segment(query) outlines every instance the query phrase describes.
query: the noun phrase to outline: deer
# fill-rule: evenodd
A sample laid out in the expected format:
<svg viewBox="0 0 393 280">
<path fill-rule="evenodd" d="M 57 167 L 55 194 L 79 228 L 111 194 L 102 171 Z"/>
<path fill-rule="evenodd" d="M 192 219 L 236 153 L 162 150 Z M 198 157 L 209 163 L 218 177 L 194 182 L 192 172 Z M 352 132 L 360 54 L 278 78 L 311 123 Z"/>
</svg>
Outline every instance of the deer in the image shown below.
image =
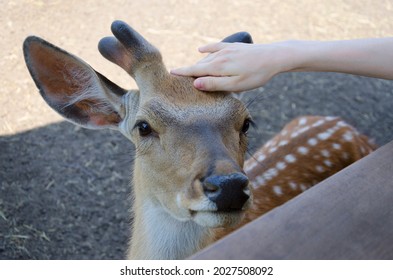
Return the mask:
<svg viewBox="0 0 393 280">
<path fill-rule="evenodd" d="M 339 118 L 307 116 L 294 120 L 246 161 L 247 135 L 253 120 L 245 104 L 232 93 L 222 92 L 211 94 L 194 89 L 193 78 L 171 75 L 165 66 L 159 50 L 125 22 L 117 20 L 110 25 L 113 36 L 102 38 L 98 45 L 99 52 L 107 59 L 124 69 L 136 82 L 138 89 L 126 90 L 111 81 L 81 59 L 36 36 L 26 37 L 23 46 L 24 56 L 27 67 L 42 97 L 55 111 L 74 124 L 91 129 L 116 129 L 134 144 L 135 150 L 132 180 L 133 201 L 132 206 L 133 219 L 127 253 L 128 259 L 183 259 L 188 257 L 239 227 L 283 203 L 372 151 L 372 147 L 367 138 Z M 252 43 L 252 37 L 244 31 L 225 38 L 224 42 Z"/>
</svg>

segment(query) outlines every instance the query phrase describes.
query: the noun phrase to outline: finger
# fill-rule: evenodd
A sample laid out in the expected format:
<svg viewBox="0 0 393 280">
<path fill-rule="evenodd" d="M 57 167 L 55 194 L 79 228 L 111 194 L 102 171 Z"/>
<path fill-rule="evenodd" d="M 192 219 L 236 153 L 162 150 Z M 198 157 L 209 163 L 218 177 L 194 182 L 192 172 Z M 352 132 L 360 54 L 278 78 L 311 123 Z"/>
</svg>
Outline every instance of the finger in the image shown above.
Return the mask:
<svg viewBox="0 0 393 280">
<path fill-rule="evenodd" d="M 212 75 L 212 74 L 208 72 L 208 69 L 205 64 L 197 64 L 187 67 L 183 67 L 175 69 L 172 69 L 170 72 L 171 74 L 183 76 L 189 76 L 198 77 Z"/>
<path fill-rule="evenodd" d="M 228 76 L 218 77 L 208 76 L 210 77 L 204 77 L 198 78 L 194 81 L 194 85 L 197 89 L 205 91 L 235 91 L 238 89 L 237 88 L 233 86 L 234 82 L 235 79 L 236 81 L 236 77 L 232 76 Z"/>
<path fill-rule="evenodd" d="M 211 62 L 216 58 L 216 53 L 210 53 L 208 54 L 197 62 L 196 64 L 210 63 Z"/>
<path fill-rule="evenodd" d="M 228 43 L 218 42 L 219 43 L 214 43 L 203 46 L 198 48 L 199 52 L 204 53 L 213 53 L 218 51 L 224 48 L 228 45 Z"/>
</svg>

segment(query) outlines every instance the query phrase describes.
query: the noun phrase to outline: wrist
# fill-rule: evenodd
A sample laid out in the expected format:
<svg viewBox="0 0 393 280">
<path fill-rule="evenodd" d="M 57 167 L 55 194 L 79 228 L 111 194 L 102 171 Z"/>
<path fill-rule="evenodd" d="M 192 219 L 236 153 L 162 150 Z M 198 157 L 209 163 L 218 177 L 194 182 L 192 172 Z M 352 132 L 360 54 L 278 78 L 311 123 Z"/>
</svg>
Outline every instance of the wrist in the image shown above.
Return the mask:
<svg viewBox="0 0 393 280">
<path fill-rule="evenodd" d="M 285 45 L 285 55 L 283 55 L 283 59 L 286 61 L 282 63 L 285 67 L 283 72 L 287 72 L 308 71 L 312 68 L 312 64 L 314 60 L 315 55 L 315 51 L 317 47 L 318 42 L 314 41 L 291 40 L 283 42 L 283 45 Z"/>
<path fill-rule="evenodd" d="M 294 40 L 290 40 L 286 41 L 280 42 L 273 44 L 276 51 L 273 58 L 277 59 L 276 66 L 277 64 L 277 74 L 281 73 L 290 72 L 300 71 L 307 66 L 309 57 L 308 56 L 308 50 L 310 47 L 310 42 L 306 41 Z"/>
</svg>

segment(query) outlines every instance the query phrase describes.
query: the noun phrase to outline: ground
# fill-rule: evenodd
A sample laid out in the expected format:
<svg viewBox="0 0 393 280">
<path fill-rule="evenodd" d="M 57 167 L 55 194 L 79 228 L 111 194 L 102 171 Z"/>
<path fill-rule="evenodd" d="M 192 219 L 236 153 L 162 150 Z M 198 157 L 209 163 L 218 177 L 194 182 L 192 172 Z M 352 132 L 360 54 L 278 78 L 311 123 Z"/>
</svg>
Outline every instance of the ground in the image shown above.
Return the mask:
<svg viewBox="0 0 393 280">
<path fill-rule="evenodd" d="M 156 1 L 151 0 L 137 1 L 75 1 L 2 0 L 3 15 L 0 19 L 2 38 L 0 45 L 0 105 L 0 259 L 123 259 L 129 236 L 131 176 L 133 145 L 115 131 L 95 131 L 78 128 L 64 121 L 42 101 L 24 64 L 21 47 L 25 37 L 32 34 L 40 36 L 82 58 L 96 69 L 124 87 L 132 88 L 136 85 L 123 71 L 100 56 L 96 46 L 100 38 L 110 35 L 110 23 L 116 19 L 125 20 L 161 50 L 168 68 L 191 64 L 201 57 L 196 50 L 198 46 L 215 41 L 237 31 L 246 30 L 252 34 L 255 42 L 264 43 L 290 39 L 325 40 L 392 36 L 393 1 L 389 0 L 376 2 L 371 0 L 345 1 L 334 0 L 317 2 L 312 0 L 280 1 L 271 0 L 261 1 Z M 270 138 L 286 123 L 296 116 L 308 114 L 340 116 L 381 145 L 393 139 L 393 82 L 376 79 L 331 73 L 291 73 L 277 76 L 265 86 L 243 95 L 244 100 L 255 99 L 250 108 L 258 126 L 250 135 L 250 152 Z"/>
</svg>

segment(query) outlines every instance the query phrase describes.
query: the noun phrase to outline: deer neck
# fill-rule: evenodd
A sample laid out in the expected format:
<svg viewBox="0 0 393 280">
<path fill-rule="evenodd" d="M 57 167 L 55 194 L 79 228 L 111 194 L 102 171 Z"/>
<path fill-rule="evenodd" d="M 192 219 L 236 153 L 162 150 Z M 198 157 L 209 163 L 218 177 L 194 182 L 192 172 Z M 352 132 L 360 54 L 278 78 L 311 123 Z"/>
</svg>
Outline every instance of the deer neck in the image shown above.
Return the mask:
<svg viewBox="0 0 393 280">
<path fill-rule="evenodd" d="M 128 257 L 130 259 L 184 259 L 206 246 L 214 240 L 213 231 L 208 228 L 200 226 L 193 221 L 181 221 L 175 218 L 156 202 L 148 197 L 142 197 L 135 193 L 135 199 L 133 207 L 134 217 L 131 241 Z"/>
</svg>

